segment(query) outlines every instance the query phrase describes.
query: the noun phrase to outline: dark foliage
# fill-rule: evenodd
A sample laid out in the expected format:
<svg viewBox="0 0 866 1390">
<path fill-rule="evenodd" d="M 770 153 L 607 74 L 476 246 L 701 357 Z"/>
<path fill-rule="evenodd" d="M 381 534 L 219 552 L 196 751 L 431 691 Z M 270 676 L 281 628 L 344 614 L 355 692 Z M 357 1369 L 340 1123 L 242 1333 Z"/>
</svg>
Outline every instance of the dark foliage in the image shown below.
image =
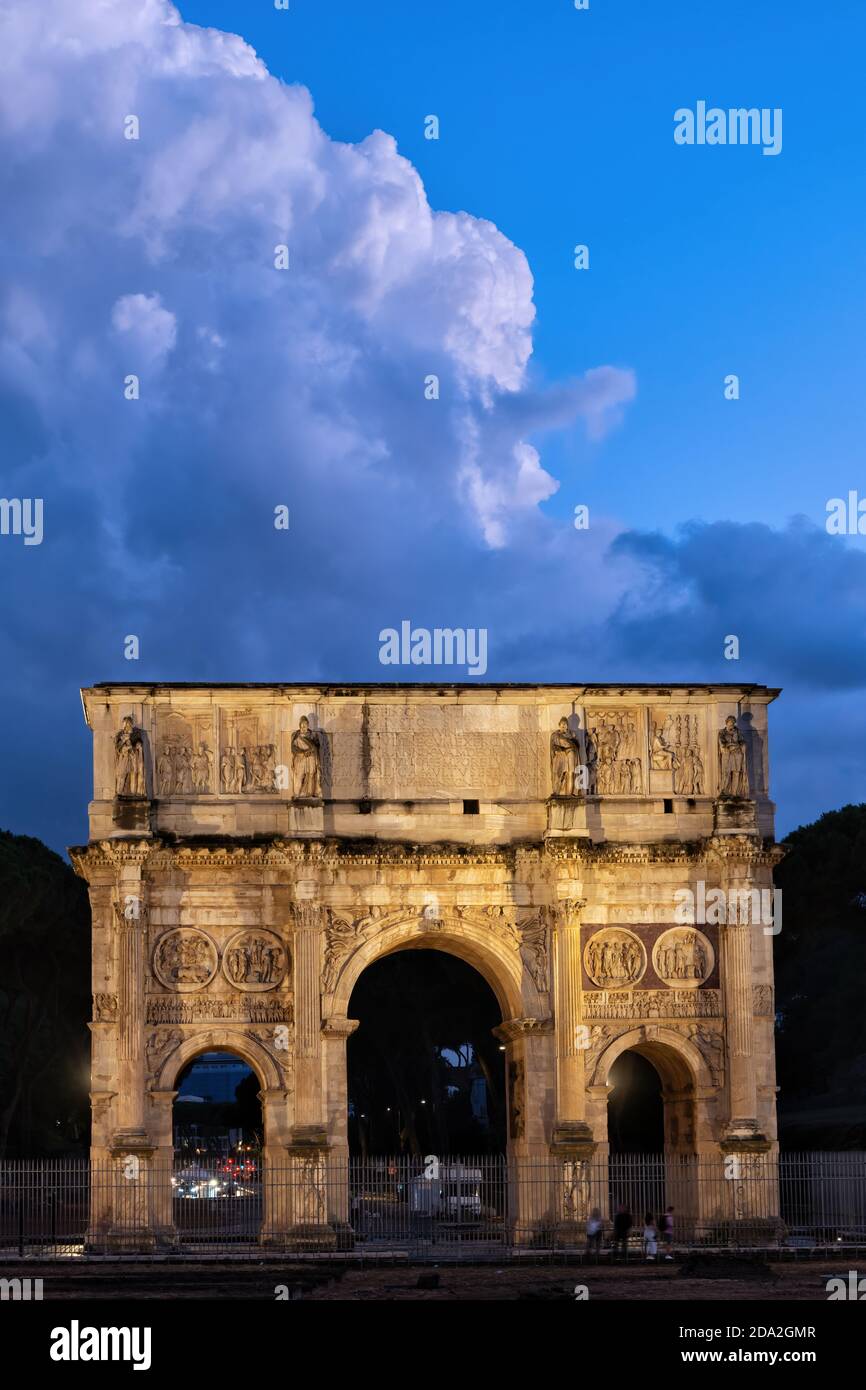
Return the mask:
<svg viewBox="0 0 866 1390">
<path fill-rule="evenodd" d="M 0 831 L 0 1157 L 34 1157 L 87 1152 L 89 1105 L 90 917 L 87 889 L 68 864 L 37 839 Z"/>
<path fill-rule="evenodd" d="M 793 832 L 785 842 L 787 856 L 776 869 L 776 886 L 782 889 L 783 925 L 774 941 L 777 1021 L 777 1059 L 781 1137 L 786 1147 L 866 1147 L 866 840 L 866 804 L 849 805 Z"/>
</svg>

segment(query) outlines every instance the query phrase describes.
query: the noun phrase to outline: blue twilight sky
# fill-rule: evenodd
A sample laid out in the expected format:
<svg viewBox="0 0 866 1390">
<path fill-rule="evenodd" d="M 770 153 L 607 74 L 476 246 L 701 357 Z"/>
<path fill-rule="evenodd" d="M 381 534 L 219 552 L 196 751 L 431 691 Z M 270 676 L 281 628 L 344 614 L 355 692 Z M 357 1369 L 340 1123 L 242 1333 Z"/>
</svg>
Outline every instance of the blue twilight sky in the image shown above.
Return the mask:
<svg viewBox="0 0 866 1390">
<path fill-rule="evenodd" d="M 0 825 L 62 845 L 85 838 L 88 747 L 76 687 L 98 680 L 424 679 L 424 669 L 380 666 L 377 634 L 385 625 L 486 626 L 490 680 L 760 680 L 786 691 L 771 713 L 772 786 L 782 831 L 865 794 L 866 543 L 825 532 L 826 500 L 866 488 L 864 461 L 864 131 L 860 98 L 866 13 L 860 1 L 670 5 L 596 0 L 582 13 L 568 0 L 440 0 L 432 7 L 391 0 L 291 0 L 290 10 L 228 0 L 161 1 L 7 0 L 0 14 L 0 405 L 4 441 L 0 496 L 45 499 L 42 545 L 0 535 L 5 620 L 0 638 Z M 782 150 L 675 145 L 673 112 L 697 104 L 782 108 Z M 573 269 L 575 243 L 590 246 L 590 270 Z M 590 506 L 589 531 L 571 526 L 575 504 Z M 276 505 L 290 507 L 289 532 L 273 530 Z M 722 658 L 728 633 L 740 637 L 740 661 Z M 125 635 L 140 637 L 140 660 L 124 660 Z M 423 399 L 427 374 L 440 376 L 440 400 Z M 724 399 L 726 374 L 740 376 L 740 400 Z M 289 271 L 273 268 L 275 245 L 289 246 Z M 127 374 L 139 376 L 140 400 L 123 399 Z M 128 115 L 139 118 L 138 140 L 122 138 Z M 439 117 L 440 139 L 424 139 L 428 115 Z"/>
</svg>

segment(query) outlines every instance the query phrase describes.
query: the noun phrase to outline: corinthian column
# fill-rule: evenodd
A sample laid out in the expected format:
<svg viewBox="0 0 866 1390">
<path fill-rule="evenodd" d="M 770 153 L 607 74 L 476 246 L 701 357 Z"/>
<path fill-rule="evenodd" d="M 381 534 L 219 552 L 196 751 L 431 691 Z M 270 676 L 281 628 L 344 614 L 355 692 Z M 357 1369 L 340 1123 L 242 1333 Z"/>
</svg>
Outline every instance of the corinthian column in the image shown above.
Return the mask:
<svg viewBox="0 0 866 1390">
<path fill-rule="evenodd" d="M 325 1145 L 326 1136 L 323 1120 L 321 1028 L 322 909 L 312 903 L 296 903 L 293 908 L 294 924 L 295 1046 L 295 1121 L 292 1137 L 295 1144 Z"/>
<path fill-rule="evenodd" d="M 582 1020 L 582 993 L 580 947 L 580 912 L 584 900 L 570 899 L 557 904 L 553 924 L 554 947 L 553 951 L 556 1059 L 556 1117 L 552 1146 L 555 1151 L 585 1150 L 588 1157 L 594 1148 L 591 1129 L 586 1121 L 585 1068 L 585 1055 L 580 1028 Z"/>
<path fill-rule="evenodd" d="M 729 1069 L 729 1114 L 725 1142 L 726 1148 L 741 1147 L 744 1141 L 764 1147 L 768 1143 L 760 1133 L 757 1120 L 757 1083 L 754 1052 L 752 965 L 752 932 L 761 929 L 760 922 L 733 920 L 735 910 L 729 907 L 726 924 L 720 928 L 722 974 Z M 733 863 L 723 876 L 727 904 L 749 902 L 748 893 L 754 886 L 754 878 L 748 866 Z"/>
<path fill-rule="evenodd" d="M 145 1066 L 143 1042 L 145 973 L 145 943 L 147 911 L 140 871 L 137 867 L 124 866 L 119 885 L 118 899 L 115 904 L 115 919 L 117 939 L 118 1029 L 118 1058 L 121 1081 L 119 1101 L 118 1126 L 121 1135 L 142 1136 L 145 1131 Z"/>
</svg>

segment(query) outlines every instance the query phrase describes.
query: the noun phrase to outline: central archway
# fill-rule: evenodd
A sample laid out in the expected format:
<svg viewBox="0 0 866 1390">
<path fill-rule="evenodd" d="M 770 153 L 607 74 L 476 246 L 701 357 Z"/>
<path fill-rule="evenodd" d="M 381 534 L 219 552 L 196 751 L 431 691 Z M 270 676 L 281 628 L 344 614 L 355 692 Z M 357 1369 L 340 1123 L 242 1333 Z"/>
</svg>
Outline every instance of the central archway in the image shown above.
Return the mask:
<svg viewBox="0 0 866 1390">
<path fill-rule="evenodd" d="M 349 1152 L 363 1156 L 431 1153 L 461 1156 L 504 1153 L 506 1146 L 507 1087 L 504 1045 L 492 1033 L 503 1022 L 499 1003 L 483 976 L 454 953 L 418 948 L 393 951 L 365 968 L 355 985 L 348 1008 L 360 1026 L 347 1043 Z"/>
<path fill-rule="evenodd" d="M 544 1069 L 527 1061 L 530 1030 L 547 1015 L 549 1007 L 530 971 L 525 969 L 512 930 L 481 910 L 427 909 L 384 919 L 371 918 L 359 940 L 340 960 L 323 997 L 324 1031 L 328 1047 L 327 1069 L 329 1078 L 329 1130 L 334 1150 L 349 1154 L 346 1042 L 360 1022 L 351 1016 L 351 999 L 362 972 L 379 960 L 403 951 L 433 951 L 455 956 L 482 976 L 497 1001 L 501 1023 L 495 1046 L 506 1062 L 508 1123 L 507 1149 L 510 1154 L 524 1141 L 524 1133 L 540 1130 L 542 1101 L 531 1088 L 531 1080 Z"/>
</svg>

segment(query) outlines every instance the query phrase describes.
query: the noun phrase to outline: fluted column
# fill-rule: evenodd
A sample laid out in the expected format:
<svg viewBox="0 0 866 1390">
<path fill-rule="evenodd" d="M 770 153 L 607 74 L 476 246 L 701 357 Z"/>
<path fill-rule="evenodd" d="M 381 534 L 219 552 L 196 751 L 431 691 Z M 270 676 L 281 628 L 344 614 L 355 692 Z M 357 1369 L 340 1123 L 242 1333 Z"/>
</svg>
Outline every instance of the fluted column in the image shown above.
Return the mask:
<svg viewBox="0 0 866 1390">
<path fill-rule="evenodd" d="M 735 912 L 729 908 L 727 923 L 720 928 L 720 935 L 728 1061 L 729 1114 L 724 1145 L 731 1147 L 747 1141 L 763 1145 L 766 1141 L 759 1132 L 757 1116 L 757 1083 L 754 1052 L 752 933 L 761 930 L 760 922 L 731 920 Z M 755 886 L 753 873 L 747 864 L 732 863 L 722 877 L 728 903 L 749 901 L 744 895 Z"/>
<path fill-rule="evenodd" d="M 143 1135 L 145 1131 L 145 1062 L 143 1041 L 147 910 L 140 868 L 130 865 L 122 868 L 115 908 L 115 918 L 117 937 L 118 1033 L 118 1052 L 121 1077 L 119 1109 L 119 1130 L 124 1134 Z"/>
<path fill-rule="evenodd" d="M 321 982 L 322 939 L 322 909 L 312 903 L 297 903 L 293 908 L 294 924 L 295 1044 L 295 1122 L 293 1133 L 293 1142 L 325 1144 L 322 1087 Z"/>
<path fill-rule="evenodd" d="M 580 946 L 580 911 L 584 900 L 569 899 L 558 903 L 554 917 L 554 947 L 553 951 L 555 1014 L 556 1064 L 556 1120 L 553 1137 L 554 1147 L 592 1144 L 592 1133 L 586 1121 L 585 1055 L 580 1028 L 582 1020 L 582 992 Z"/>
</svg>

